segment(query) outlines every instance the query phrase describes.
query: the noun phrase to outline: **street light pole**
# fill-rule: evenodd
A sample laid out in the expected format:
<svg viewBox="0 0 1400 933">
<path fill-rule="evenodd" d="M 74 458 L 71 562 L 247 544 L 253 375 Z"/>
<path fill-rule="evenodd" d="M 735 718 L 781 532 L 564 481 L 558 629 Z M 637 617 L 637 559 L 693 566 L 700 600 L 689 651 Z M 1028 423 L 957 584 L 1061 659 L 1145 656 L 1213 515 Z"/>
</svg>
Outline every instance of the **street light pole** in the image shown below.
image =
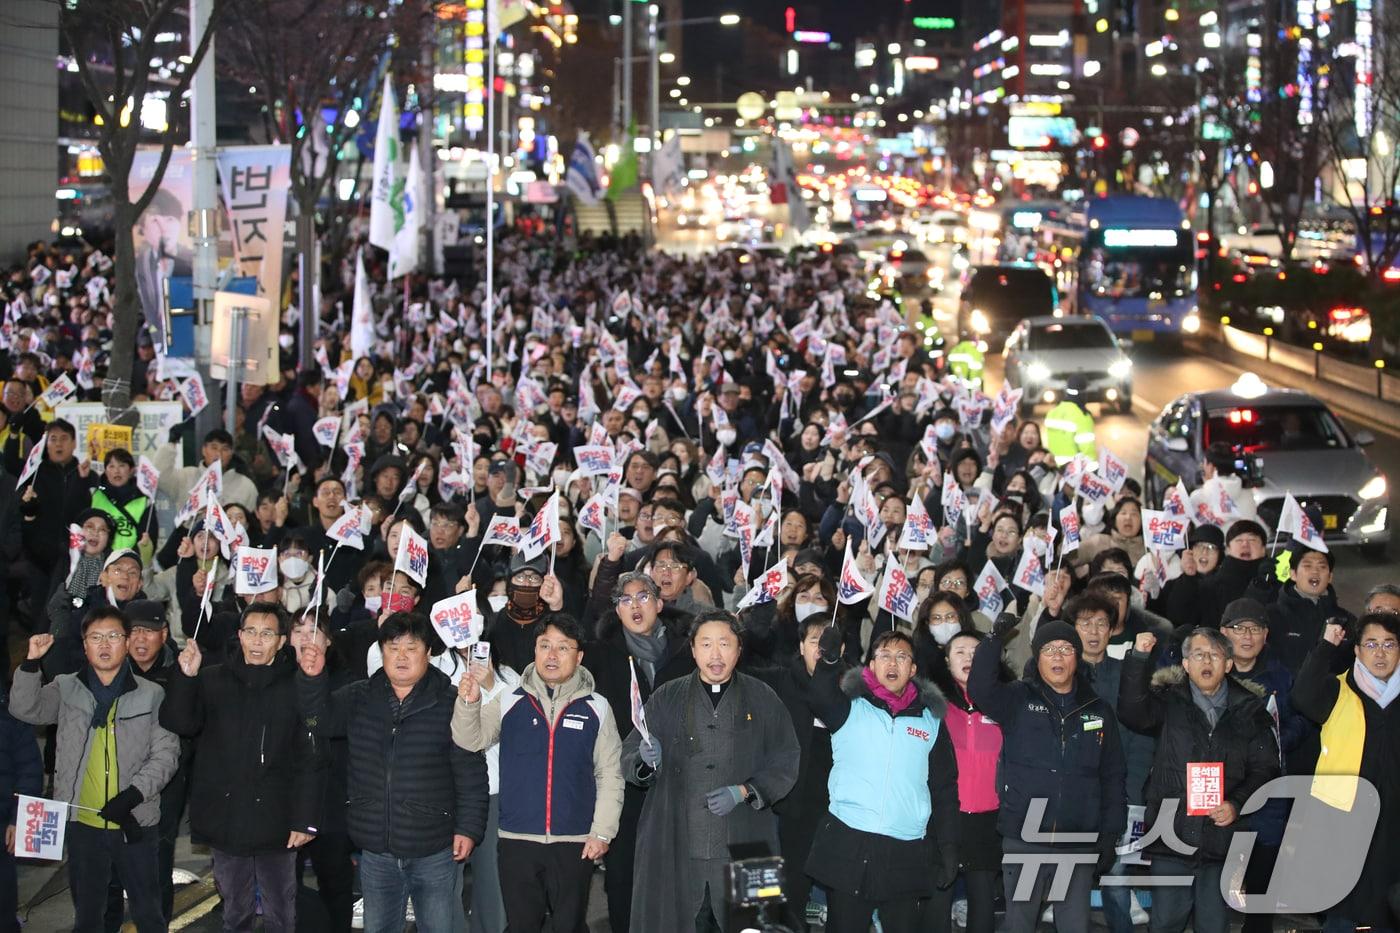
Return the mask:
<svg viewBox="0 0 1400 933">
<path fill-rule="evenodd" d="M 659 125 L 659 94 L 660 88 L 658 40 L 658 23 L 659 5 L 653 2 L 649 7 L 648 33 L 650 82 L 650 121 L 649 134 L 650 144 L 648 156 L 648 175 L 654 187 L 656 183 L 654 167 L 657 147 L 660 141 L 661 129 Z"/>
<path fill-rule="evenodd" d="M 622 21 L 623 25 L 622 78 L 622 131 L 624 140 L 631 131 L 632 121 L 633 89 L 632 54 L 634 48 L 632 14 L 633 0 L 623 0 Z"/>
</svg>

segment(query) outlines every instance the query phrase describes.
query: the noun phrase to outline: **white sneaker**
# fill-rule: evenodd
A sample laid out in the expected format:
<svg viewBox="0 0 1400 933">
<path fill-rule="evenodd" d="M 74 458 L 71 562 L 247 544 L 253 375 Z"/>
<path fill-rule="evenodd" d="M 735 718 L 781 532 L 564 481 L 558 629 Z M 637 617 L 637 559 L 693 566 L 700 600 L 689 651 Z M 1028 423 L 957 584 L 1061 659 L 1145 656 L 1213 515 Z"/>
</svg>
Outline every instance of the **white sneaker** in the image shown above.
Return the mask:
<svg viewBox="0 0 1400 933">
<path fill-rule="evenodd" d="M 405 916 L 405 923 L 414 923 L 415 921 L 414 905 L 410 897 L 407 901 Z"/>
<path fill-rule="evenodd" d="M 364 912 L 365 908 L 364 899 L 362 898 L 356 901 L 352 910 L 352 921 L 351 925 L 352 929 L 360 930 L 364 930 Z"/>
<path fill-rule="evenodd" d="M 172 871 L 172 883 L 177 886 L 185 885 L 194 883 L 199 880 L 199 876 L 191 871 L 175 867 Z"/>
<path fill-rule="evenodd" d="M 1046 907 L 1041 916 L 1041 922 L 1046 923 L 1053 923 L 1054 913 L 1054 908 L 1052 904 Z"/>
<path fill-rule="evenodd" d="M 968 905 L 966 899 L 957 899 L 952 906 L 952 917 L 955 924 L 960 927 L 966 928 L 967 924 L 967 917 Z"/>
<path fill-rule="evenodd" d="M 1149 914 L 1139 904 L 1135 895 L 1130 894 L 1130 918 L 1132 923 L 1136 926 L 1144 926 L 1148 924 L 1149 920 Z"/>
</svg>

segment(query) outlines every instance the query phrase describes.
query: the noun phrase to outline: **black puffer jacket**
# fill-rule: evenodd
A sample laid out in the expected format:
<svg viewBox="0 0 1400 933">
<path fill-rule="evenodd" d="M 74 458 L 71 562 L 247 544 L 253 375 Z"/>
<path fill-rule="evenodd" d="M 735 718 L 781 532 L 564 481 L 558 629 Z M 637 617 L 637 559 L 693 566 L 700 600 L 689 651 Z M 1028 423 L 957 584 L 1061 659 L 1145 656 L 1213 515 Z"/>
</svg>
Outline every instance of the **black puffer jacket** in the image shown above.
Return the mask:
<svg viewBox="0 0 1400 933">
<path fill-rule="evenodd" d="M 1329 619 L 1340 618 L 1349 629 L 1356 619 L 1352 613 L 1338 605 L 1335 592 L 1331 587 L 1315 602 L 1299 593 L 1294 583 L 1290 582 L 1282 587 L 1276 602 L 1268 606 L 1267 612 L 1269 628 L 1268 645 L 1270 652 L 1281 661 L 1291 674 L 1296 676 L 1311 649 L 1320 641 Z M 1332 673 L 1340 673 L 1350 667 L 1351 658 L 1345 652 L 1340 656 L 1346 664 Z"/>
<path fill-rule="evenodd" d="M 432 666 L 401 702 L 396 698 L 383 668 L 366 681 L 355 682 L 331 693 L 326 673 L 313 679 L 300 672 L 297 677 L 299 700 L 309 726 L 322 738 L 347 736 L 349 744 L 348 794 L 348 829 L 352 841 L 363 850 L 411 859 L 433 855 L 452 845 L 453 835 L 464 835 L 479 843 L 485 835 L 489 797 L 488 778 L 484 755 L 458 747 L 452 740 L 450 723 L 457 692 L 446 675 Z"/>
<path fill-rule="evenodd" d="M 1232 803 L 1238 813 L 1253 792 L 1280 773 L 1278 746 L 1261 686 L 1227 677 L 1223 687 L 1228 690 L 1226 706 L 1213 730 L 1193 699 L 1184 667 L 1165 667 L 1152 674 L 1152 658 L 1134 650 L 1124 661 L 1118 705 L 1123 723 L 1135 730 L 1157 734 L 1156 751 L 1147 790 L 1147 826 L 1153 826 L 1165 801 L 1177 801 L 1174 825 L 1176 838 L 1195 849 L 1195 861 L 1223 861 L 1234 833 L 1246 827 L 1239 822 L 1220 828 L 1208 816 L 1186 816 L 1186 783 L 1188 762 L 1222 762 L 1224 766 L 1224 801 Z M 1160 839 L 1146 850 L 1181 859 Z"/>
<path fill-rule="evenodd" d="M 296 666 L 290 651 L 282 651 L 269 666 L 249 666 L 237 651 L 224 663 L 203 668 L 191 679 L 178 666 L 171 672 L 160 714 L 160 725 L 181 736 L 195 739 L 196 745 L 190 808 L 192 837 L 231 855 L 244 856 L 285 851 L 291 831 L 317 834 L 325 781 L 324 761 L 316 741 L 299 716 L 295 680 Z"/>
<path fill-rule="evenodd" d="M 1099 835 L 1096 844 L 1074 844 L 1089 851 L 1119 838 L 1126 824 L 1125 761 L 1116 712 L 1094 692 L 1086 677 L 1077 674 L 1073 698 L 1066 704 L 1051 695 L 1052 691 L 1034 670 L 1018 681 L 1007 683 L 1000 681 L 1003 649 L 1000 637 L 985 638 L 976 649 L 967 687 L 971 701 L 1001 725 L 1004 738 L 998 769 L 999 812 L 998 831 L 1005 838 L 1021 839 L 1032 801 L 1045 798 L 1042 832 Z"/>
</svg>

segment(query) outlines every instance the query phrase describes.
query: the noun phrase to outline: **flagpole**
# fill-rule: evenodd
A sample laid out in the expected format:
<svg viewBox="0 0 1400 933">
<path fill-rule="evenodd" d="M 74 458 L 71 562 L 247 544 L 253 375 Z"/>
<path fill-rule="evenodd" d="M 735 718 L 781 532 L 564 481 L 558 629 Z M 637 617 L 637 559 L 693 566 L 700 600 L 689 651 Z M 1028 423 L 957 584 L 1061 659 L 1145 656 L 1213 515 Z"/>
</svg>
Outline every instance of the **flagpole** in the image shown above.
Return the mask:
<svg viewBox="0 0 1400 933">
<path fill-rule="evenodd" d="M 486 221 L 485 225 L 486 265 L 485 277 L 486 293 L 484 305 L 486 334 L 486 377 L 489 382 L 492 375 L 494 344 L 494 186 L 493 169 L 495 150 L 495 109 L 496 35 L 492 33 L 489 13 L 487 19 L 487 75 L 486 184 Z"/>
</svg>

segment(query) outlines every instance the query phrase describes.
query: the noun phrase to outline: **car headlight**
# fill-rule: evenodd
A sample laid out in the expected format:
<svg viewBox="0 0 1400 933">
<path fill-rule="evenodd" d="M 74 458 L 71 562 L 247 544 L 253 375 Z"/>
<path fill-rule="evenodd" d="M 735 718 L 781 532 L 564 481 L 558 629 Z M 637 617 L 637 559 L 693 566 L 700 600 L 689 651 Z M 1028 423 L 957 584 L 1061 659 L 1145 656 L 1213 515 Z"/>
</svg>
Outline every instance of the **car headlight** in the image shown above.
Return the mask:
<svg viewBox="0 0 1400 933">
<path fill-rule="evenodd" d="M 1121 381 L 1130 377 L 1132 370 L 1132 364 L 1131 360 L 1125 358 L 1115 361 L 1110 365 L 1108 370 L 1109 374 L 1113 379 Z"/>
<path fill-rule="evenodd" d="M 1386 494 L 1387 488 L 1387 483 L 1386 478 L 1382 475 L 1378 474 L 1373 477 L 1361 487 L 1357 494 L 1361 500 L 1374 500 Z"/>
<path fill-rule="evenodd" d="M 1185 333 L 1192 334 L 1198 333 L 1200 329 L 1200 320 L 1199 315 L 1193 313 L 1185 317 L 1182 322 L 1182 328 Z"/>
<path fill-rule="evenodd" d="M 981 309 L 974 308 L 971 313 L 970 318 L 970 326 L 973 331 L 980 334 L 985 334 L 990 332 L 990 324 L 985 312 Z"/>
<path fill-rule="evenodd" d="M 1048 366 L 1040 362 L 1030 362 L 1026 368 L 1026 376 L 1028 380 L 1033 383 L 1042 383 L 1048 380 L 1051 376 L 1051 372 Z"/>
</svg>

